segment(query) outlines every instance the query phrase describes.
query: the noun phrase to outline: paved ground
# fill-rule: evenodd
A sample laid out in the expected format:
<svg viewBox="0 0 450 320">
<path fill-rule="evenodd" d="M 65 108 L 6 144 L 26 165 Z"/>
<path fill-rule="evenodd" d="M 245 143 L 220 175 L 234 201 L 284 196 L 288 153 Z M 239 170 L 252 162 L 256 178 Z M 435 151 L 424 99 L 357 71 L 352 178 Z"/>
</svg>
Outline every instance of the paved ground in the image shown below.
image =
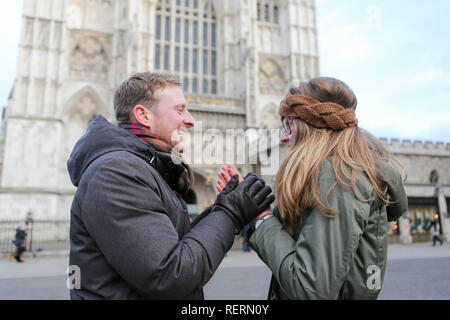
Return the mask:
<svg viewBox="0 0 450 320">
<path fill-rule="evenodd" d="M 443 246 L 432 247 L 430 243 L 421 243 L 412 245 L 404 245 L 394 244 L 390 245 L 388 253 L 388 263 L 384 285 L 379 298 L 387 300 L 408 299 L 450 299 L 450 243 Z M 61 257 L 29 258 L 25 263 L 20 264 L 3 259 L 0 260 L 0 299 L 23 299 L 27 300 L 42 299 L 68 299 L 69 295 L 66 286 L 66 278 L 65 274 L 68 263 L 67 255 Z M 205 287 L 205 298 L 210 299 L 223 299 L 250 300 L 266 298 L 269 285 L 270 271 L 259 259 L 254 252 L 246 253 L 236 250 L 232 250 L 227 255 L 215 275 Z"/>
</svg>

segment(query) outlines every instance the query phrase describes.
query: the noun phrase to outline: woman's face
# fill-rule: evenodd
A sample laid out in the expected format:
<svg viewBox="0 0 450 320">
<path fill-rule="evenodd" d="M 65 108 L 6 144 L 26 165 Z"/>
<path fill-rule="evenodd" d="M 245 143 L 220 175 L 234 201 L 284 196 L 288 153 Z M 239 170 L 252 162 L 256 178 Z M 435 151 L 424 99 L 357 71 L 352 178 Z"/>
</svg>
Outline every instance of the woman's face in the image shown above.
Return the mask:
<svg viewBox="0 0 450 320">
<path fill-rule="evenodd" d="M 286 144 L 287 144 L 288 149 L 291 149 L 295 144 L 296 136 L 295 127 L 293 124 L 293 119 L 291 118 L 283 118 L 282 120 L 283 124 L 283 128 L 281 133 L 280 142 Z"/>
</svg>

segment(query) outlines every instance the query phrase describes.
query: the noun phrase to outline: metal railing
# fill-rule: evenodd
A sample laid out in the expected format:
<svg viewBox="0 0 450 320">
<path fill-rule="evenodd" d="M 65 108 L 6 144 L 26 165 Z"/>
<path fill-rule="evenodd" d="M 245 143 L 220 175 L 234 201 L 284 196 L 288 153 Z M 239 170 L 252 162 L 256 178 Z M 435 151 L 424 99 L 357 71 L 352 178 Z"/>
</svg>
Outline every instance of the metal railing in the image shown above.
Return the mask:
<svg viewBox="0 0 450 320">
<path fill-rule="evenodd" d="M 69 250 L 69 220 L 30 220 L 27 226 L 27 240 L 26 238 L 27 251 L 31 252 Z M 23 220 L 0 220 L 0 253 L 7 253 L 15 251 L 16 248 L 12 241 L 14 240 L 17 228 Z"/>
</svg>

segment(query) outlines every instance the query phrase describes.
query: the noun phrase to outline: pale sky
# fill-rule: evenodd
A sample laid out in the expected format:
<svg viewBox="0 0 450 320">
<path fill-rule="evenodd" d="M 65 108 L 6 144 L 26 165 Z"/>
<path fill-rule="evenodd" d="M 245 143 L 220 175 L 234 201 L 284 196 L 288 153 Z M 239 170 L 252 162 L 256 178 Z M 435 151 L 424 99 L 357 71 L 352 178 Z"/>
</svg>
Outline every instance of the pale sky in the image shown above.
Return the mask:
<svg viewBox="0 0 450 320">
<path fill-rule="evenodd" d="M 359 101 L 357 112 L 360 126 L 367 129 L 379 137 L 450 142 L 450 77 L 446 76 L 450 74 L 450 1 L 446 0 L 430 0 L 426 1 L 412 0 L 317 0 L 317 15 L 318 19 L 321 75 L 339 78 L 352 87 Z"/>
<path fill-rule="evenodd" d="M 378 137 L 431 141 L 450 142 L 450 77 L 446 77 L 450 72 L 450 0 L 339 0 L 317 0 L 317 14 L 321 75 L 335 77 L 344 81 L 353 89 L 359 100 L 357 115 L 360 126 L 366 128 Z M 0 67 L 0 106 L 5 106 L 16 75 L 19 42 L 21 29 L 22 0 L 0 0 L 1 27 L 0 32 L 0 50 L 1 54 Z"/>
</svg>

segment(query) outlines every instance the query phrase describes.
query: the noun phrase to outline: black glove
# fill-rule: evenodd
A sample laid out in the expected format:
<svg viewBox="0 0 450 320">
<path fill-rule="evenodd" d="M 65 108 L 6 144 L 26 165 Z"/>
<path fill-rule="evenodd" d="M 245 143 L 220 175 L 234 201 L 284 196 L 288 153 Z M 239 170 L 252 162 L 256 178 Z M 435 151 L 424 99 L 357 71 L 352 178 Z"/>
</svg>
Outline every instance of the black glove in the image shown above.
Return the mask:
<svg viewBox="0 0 450 320">
<path fill-rule="evenodd" d="M 247 175 L 242 183 L 238 185 L 239 181 L 239 175 L 234 175 L 219 195 L 214 205 L 214 209 L 220 209 L 226 213 L 232 220 L 239 233 L 244 226 L 252 221 L 261 213 L 266 210 L 275 199 L 275 197 L 272 193 L 272 189 L 268 186 L 266 186 L 264 180 L 253 174 Z"/>
<path fill-rule="evenodd" d="M 214 204 L 207 208 L 198 216 L 195 219 L 191 224 L 191 228 L 195 227 L 201 220 L 207 216 L 214 210 L 214 205 L 216 204 Z M 229 182 L 222 191 L 222 193 L 228 193 L 232 191 L 238 184 L 239 179 L 238 175 L 236 175 L 231 178 Z"/>
</svg>

